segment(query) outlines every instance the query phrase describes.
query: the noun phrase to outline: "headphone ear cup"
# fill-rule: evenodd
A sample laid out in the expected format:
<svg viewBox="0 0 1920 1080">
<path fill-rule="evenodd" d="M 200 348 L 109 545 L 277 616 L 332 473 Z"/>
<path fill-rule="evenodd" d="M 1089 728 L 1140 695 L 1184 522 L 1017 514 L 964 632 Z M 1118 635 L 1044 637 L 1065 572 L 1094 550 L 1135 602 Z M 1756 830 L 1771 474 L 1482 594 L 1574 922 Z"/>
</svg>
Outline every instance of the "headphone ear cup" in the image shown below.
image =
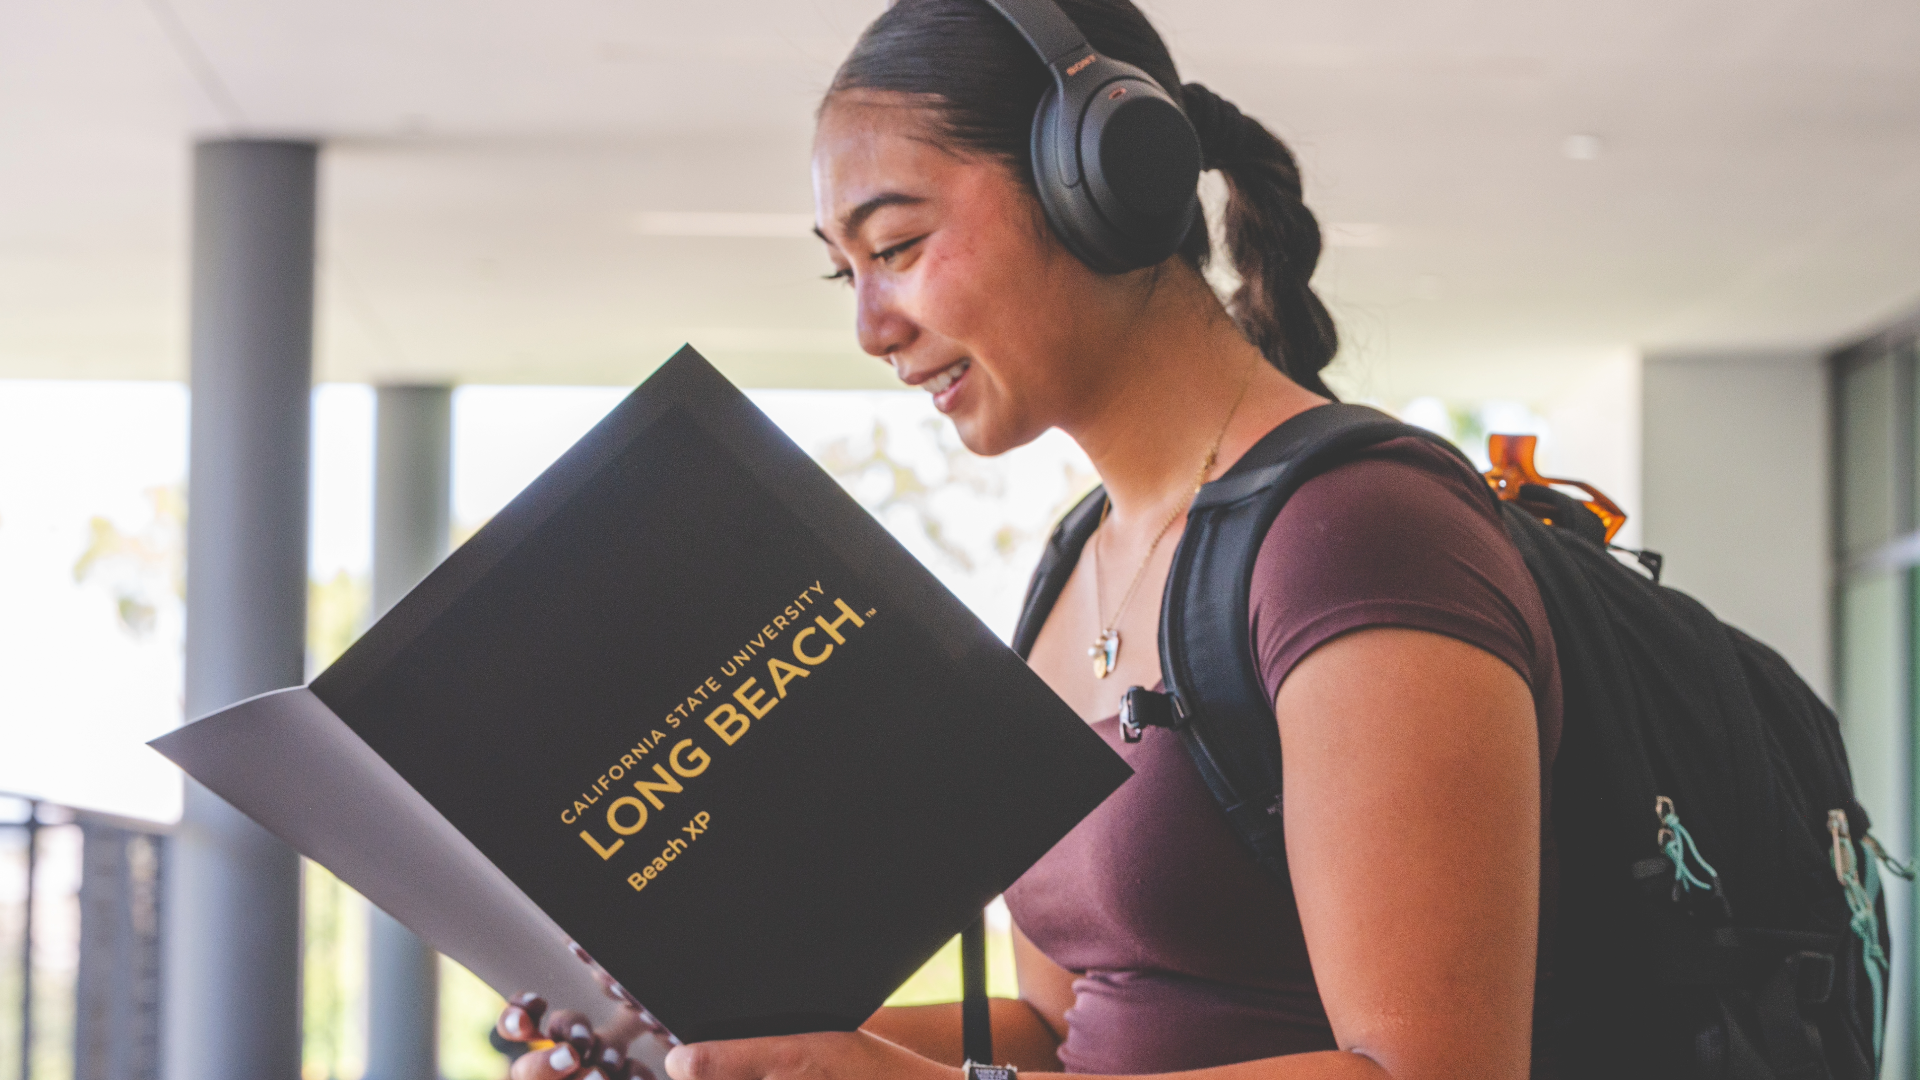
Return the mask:
<svg viewBox="0 0 1920 1080">
<path fill-rule="evenodd" d="M 1057 85 L 1049 85 L 1038 104 L 1031 131 L 1030 152 L 1036 189 L 1047 220 L 1057 238 L 1074 256 L 1097 272 L 1113 274 L 1137 268 L 1123 241 L 1100 215 L 1079 164 L 1079 117 L 1069 117 Z"/>
<path fill-rule="evenodd" d="M 1092 98 L 1081 121 L 1079 155 L 1086 175 L 1084 185 L 1100 216 L 1124 244 L 1134 265 L 1153 265 L 1174 254 L 1188 233 L 1198 212 L 1197 182 L 1202 163 L 1198 136 L 1187 117 L 1154 83 L 1124 78 L 1104 87 Z"/>
<path fill-rule="evenodd" d="M 1197 185 L 1201 159 L 1197 135 L 1182 111 L 1142 71 L 1100 57 L 1101 63 L 1116 69 L 1090 93 L 1063 99 L 1058 86 L 1049 86 L 1038 103 L 1029 143 L 1036 189 L 1049 224 L 1064 246 L 1090 268 L 1103 273 L 1120 273 L 1157 264 L 1177 251 L 1199 213 Z"/>
</svg>

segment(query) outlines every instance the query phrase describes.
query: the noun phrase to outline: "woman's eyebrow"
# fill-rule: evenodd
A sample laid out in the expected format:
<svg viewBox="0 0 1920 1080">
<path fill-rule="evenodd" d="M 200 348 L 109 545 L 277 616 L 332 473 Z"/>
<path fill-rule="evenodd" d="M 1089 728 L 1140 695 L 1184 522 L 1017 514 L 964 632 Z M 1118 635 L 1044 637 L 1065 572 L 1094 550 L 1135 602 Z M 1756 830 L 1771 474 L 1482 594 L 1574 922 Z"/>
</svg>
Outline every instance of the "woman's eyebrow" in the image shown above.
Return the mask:
<svg viewBox="0 0 1920 1080">
<path fill-rule="evenodd" d="M 856 231 L 872 214 L 885 207 L 900 205 L 918 205 L 927 202 L 925 198 L 897 192 L 886 192 L 872 197 L 853 208 L 842 217 L 840 224 L 843 234 L 850 234 Z"/>
</svg>

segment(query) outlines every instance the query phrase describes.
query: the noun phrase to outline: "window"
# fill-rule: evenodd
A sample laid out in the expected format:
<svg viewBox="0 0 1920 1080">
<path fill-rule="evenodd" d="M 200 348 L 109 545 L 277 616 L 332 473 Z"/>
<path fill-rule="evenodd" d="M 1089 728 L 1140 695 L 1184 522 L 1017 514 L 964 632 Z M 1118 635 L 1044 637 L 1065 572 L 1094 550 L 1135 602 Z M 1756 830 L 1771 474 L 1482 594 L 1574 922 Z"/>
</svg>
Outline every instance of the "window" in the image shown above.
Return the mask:
<svg viewBox="0 0 1920 1080">
<path fill-rule="evenodd" d="M 1914 508 L 1920 503 L 1919 412 L 1916 408 L 1916 339 L 1920 337 L 1920 319 L 1840 352 L 1833 357 L 1835 505 L 1834 544 L 1837 563 L 1837 704 L 1859 798 L 1873 820 L 1875 832 L 1901 858 L 1914 852 L 1915 649 L 1920 640 L 1920 588 L 1920 531 Z M 1894 982 L 1890 1004 L 1885 1075 L 1911 1075 L 1915 1061 L 1913 916 L 1911 888 L 1889 877 L 1888 908 L 1894 940 Z"/>
</svg>

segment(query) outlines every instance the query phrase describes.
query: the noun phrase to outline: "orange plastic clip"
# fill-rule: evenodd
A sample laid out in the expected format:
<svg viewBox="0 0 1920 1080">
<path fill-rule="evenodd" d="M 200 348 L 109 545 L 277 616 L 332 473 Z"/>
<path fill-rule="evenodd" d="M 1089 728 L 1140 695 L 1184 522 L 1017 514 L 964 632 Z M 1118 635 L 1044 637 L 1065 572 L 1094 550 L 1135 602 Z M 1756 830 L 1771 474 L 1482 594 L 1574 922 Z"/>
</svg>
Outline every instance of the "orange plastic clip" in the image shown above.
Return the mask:
<svg viewBox="0 0 1920 1080">
<path fill-rule="evenodd" d="M 1535 435 L 1489 435 L 1488 452 L 1492 467 L 1485 473 L 1487 481 L 1501 499 L 1519 503 L 1532 514 L 1551 524 L 1551 508 L 1543 504 L 1529 502 L 1521 497 L 1524 484 L 1576 487 L 1588 497 L 1582 503 L 1599 518 L 1604 526 L 1606 539 L 1611 542 L 1628 518 L 1621 508 L 1597 488 L 1582 481 L 1544 477 L 1535 468 L 1534 457 L 1538 439 Z"/>
</svg>

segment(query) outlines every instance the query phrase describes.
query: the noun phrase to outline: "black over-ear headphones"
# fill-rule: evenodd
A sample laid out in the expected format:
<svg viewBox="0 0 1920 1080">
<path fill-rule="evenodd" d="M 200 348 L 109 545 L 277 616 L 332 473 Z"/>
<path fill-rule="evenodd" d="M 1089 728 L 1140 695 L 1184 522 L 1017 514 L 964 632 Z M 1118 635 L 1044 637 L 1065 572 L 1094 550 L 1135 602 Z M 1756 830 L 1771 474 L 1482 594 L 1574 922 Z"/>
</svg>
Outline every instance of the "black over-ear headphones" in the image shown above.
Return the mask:
<svg viewBox="0 0 1920 1080">
<path fill-rule="evenodd" d="M 1021 32 L 1048 67 L 1055 81 L 1039 101 L 1030 136 L 1035 182 L 1048 221 L 1065 246 L 1090 267 L 1107 274 L 1155 265 L 1175 253 L 1199 214 L 1197 184 L 1203 158 L 1196 132 L 1177 102 L 1144 69 L 1100 55 L 1054 0 L 987 0 Z"/>
</svg>

